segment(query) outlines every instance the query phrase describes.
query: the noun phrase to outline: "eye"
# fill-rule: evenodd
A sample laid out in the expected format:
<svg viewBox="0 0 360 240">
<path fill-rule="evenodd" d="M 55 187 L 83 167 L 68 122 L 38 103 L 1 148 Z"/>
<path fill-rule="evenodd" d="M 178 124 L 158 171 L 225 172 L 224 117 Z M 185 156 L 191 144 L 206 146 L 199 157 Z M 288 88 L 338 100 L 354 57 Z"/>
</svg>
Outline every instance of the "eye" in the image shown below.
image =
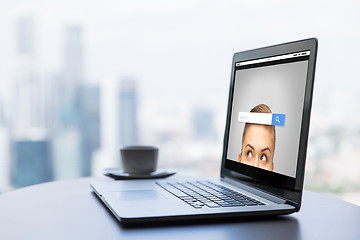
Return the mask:
<svg viewBox="0 0 360 240">
<path fill-rule="evenodd" d="M 249 150 L 248 152 L 247 150 L 246 156 L 249 158 L 253 157 L 252 156 L 252 152 Z"/>
<path fill-rule="evenodd" d="M 267 158 L 265 154 L 262 154 L 260 158 L 260 160 L 265 161 L 267 161 Z"/>
</svg>

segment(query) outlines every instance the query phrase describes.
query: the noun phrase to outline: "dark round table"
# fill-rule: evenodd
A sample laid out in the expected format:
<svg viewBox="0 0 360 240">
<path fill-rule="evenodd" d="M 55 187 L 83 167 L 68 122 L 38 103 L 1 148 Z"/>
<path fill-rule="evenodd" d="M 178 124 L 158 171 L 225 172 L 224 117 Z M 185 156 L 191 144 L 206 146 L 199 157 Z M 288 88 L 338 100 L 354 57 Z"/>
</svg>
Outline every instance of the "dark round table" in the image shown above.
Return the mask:
<svg viewBox="0 0 360 240">
<path fill-rule="evenodd" d="M 301 209 L 299 213 L 268 219 L 259 219 L 232 221 L 222 221 L 207 223 L 202 222 L 187 224 L 157 225 L 145 226 L 134 228 L 127 228 L 121 225 L 91 190 L 89 183 L 100 178 L 82 178 L 80 179 L 53 182 L 36 185 L 10 192 L 0 195 L 0 239 L 82 239 L 180 239 L 184 240 L 191 239 L 262 239 L 266 240 L 277 239 L 360 239 L 360 206 L 355 205 L 335 198 L 309 191 L 304 191 Z"/>
</svg>

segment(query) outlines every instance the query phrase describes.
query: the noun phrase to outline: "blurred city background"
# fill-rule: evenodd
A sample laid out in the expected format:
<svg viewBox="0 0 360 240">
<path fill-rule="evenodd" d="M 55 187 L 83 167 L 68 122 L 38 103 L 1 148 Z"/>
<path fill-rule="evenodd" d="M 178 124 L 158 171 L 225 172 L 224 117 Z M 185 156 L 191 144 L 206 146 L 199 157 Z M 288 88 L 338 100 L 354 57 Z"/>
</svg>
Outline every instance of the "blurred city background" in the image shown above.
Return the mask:
<svg viewBox="0 0 360 240">
<path fill-rule="evenodd" d="M 103 168 L 120 166 L 118 147 L 124 145 L 154 145 L 160 147 L 159 168 L 177 169 L 181 174 L 219 176 L 232 55 L 238 51 L 311 37 L 319 38 L 319 47 L 305 182 L 306 189 L 333 195 L 360 206 L 360 84 L 358 71 L 360 48 L 360 3 L 356 1 L 292 1 L 290 5 L 287 1 L 228 1 L 224 2 L 196 0 L 188 1 L 154 1 L 146 0 L 124 1 L 90 1 L 0 0 L 0 193 L 39 183 L 88 176 L 101 176 Z"/>
</svg>

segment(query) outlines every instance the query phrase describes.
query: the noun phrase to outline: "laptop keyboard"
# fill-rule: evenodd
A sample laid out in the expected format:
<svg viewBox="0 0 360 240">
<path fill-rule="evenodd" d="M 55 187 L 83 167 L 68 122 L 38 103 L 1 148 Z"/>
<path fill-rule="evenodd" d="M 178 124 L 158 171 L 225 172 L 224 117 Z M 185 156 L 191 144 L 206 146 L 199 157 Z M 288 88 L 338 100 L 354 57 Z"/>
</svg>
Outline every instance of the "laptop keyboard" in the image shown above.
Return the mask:
<svg viewBox="0 0 360 240">
<path fill-rule="evenodd" d="M 187 181 L 188 182 L 157 182 L 157 186 L 158 185 L 167 191 L 171 193 L 196 209 L 200 209 L 205 207 L 212 208 L 229 207 L 248 206 L 265 205 L 265 204 L 257 200 L 247 196 L 243 194 L 230 189 L 224 186 L 213 183 L 209 181 L 195 181 L 191 182 Z"/>
</svg>

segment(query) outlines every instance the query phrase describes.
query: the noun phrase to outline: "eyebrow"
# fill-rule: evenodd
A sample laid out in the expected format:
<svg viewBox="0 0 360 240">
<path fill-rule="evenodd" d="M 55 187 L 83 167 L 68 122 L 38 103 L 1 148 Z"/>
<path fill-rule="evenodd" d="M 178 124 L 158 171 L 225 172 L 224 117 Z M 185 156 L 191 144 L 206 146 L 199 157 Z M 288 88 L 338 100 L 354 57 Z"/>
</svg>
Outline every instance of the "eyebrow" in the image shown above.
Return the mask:
<svg viewBox="0 0 360 240">
<path fill-rule="evenodd" d="M 271 153 L 270 147 L 269 149 L 268 147 L 263 149 L 262 148 L 261 152 L 268 151 Z M 253 150 L 255 150 L 254 147 L 249 144 L 248 144 L 244 147 L 249 147 Z"/>
<path fill-rule="evenodd" d="M 248 144 L 244 147 L 250 147 L 253 151 L 254 149 L 254 147 L 249 144 Z"/>
<path fill-rule="evenodd" d="M 260 151 L 262 152 L 267 151 L 267 149 L 270 153 L 271 152 L 270 148 L 265 148 Z"/>
</svg>

